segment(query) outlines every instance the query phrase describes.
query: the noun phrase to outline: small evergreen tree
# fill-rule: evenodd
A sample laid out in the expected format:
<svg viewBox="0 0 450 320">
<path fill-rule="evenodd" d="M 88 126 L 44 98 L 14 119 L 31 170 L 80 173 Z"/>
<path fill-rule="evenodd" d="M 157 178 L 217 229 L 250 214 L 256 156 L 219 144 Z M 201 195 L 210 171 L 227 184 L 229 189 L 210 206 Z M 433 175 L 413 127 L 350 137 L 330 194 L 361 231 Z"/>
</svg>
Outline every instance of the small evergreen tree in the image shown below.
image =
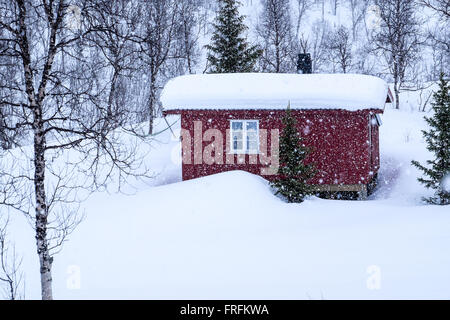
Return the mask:
<svg viewBox="0 0 450 320">
<path fill-rule="evenodd" d="M 208 72 L 213 73 L 226 73 L 253 72 L 257 61 L 262 52 L 255 46 L 250 46 L 242 33 L 248 29 L 244 22 L 245 16 L 240 16 L 238 8 L 240 2 L 236 0 L 219 0 L 220 8 L 214 24 L 214 32 L 212 36 L 212 44 L 205 46 L 208 51 L 207 60 L 209 65 Z"/>
<path fill-rule="evenodd" d="M 431 118 L 425 117 L 426 122 L 430 125 L 430 131 L 422 131 L 427 144 L 427 149 L 434 154 L 434 159 L 427 162 L 428 167 L 423 166 L 417 161 L 412 161 L 412 164 L 423 172 L 427 178 L 420 177 L 418 180 L 428 188 L 434 189 L 435 193 L 433 197 L 423 199 L 428 203 L 433 204 L 446 205 L 450 204 L 450 191 L 447 186 L 444 186 L 446 180 L 450 174 L 450 108 L 449 85 L 444 78 L 443 72 L 440 77 L 440 81 L 439 90 L 433 95 L 434 101 L 432 103 L 434 114 Z"/>
<path fill-rule="evenodd" d="M 296 121 L 291 112 L 289 106 L 283 119 L 283 123 L 284 127 L 280 137 L 280 147 L 279 154 L 280 162 L 279 175 L 281 176 L 270 184 L 277 190 L 276 195 L 280 194 L 290 203 L 301 203 L 307 195 L 313 194 L 312 187 L 306 183 L 314 176 L 315 172 L 313 166 L 304 164 L 304 161 L 310 151 L 303 143 L 303 139 L 296 128 Z"/>
</svg>

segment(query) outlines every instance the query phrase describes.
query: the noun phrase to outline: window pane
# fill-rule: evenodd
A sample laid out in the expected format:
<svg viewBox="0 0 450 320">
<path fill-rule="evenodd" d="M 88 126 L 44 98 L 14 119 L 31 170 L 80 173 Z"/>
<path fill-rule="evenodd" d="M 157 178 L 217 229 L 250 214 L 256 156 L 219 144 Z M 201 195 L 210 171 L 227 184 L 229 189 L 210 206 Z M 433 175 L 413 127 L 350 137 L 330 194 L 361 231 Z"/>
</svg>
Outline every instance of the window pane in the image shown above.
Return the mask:
<svg viewBox="0 0 450 320">
<path fill-rule="evenodd" d="M 249 131 L 248 130 L 247 135 L 251 140 L 256 140 L 254 141 L 258 140 L 257 137 L 257 132 L 255 131 Z"/>
<path fill-rule="evenodd" d="M 235 131 L 232 133 L 232 137 L 233 141 L 236 140 L 243 140 L 243 132 L 241 131 Z"/>
<path fill-rule="evenodd" d="M 258 122 L 256 121 L 247 121 L 246 126 L 247 133 L 246 140 L 246 150 L 249 152 L 257 152 L 258 150 Z"/>
<path fill-rule="evenodd" d="M 243 141 L 241 140 L 234 140 L 233 143 L 233 150 L 235 151 L 239 151 L 243 149 Z"/>
<path fill-rule="evenodd" d="M 232 130 L 242 130 L 243 128 L 243 123 L 241 122 L 232 122 Z"/>
<path fill-rule="evenodd" d="M 233 142 L 232 147 L 234 151 L 243 149 L 243 132 L 241 131 L 234 131 L 233 129 L 232 134 L 232 140 Z M 242 130 L 242 123 L 232 123 L 233 125 L 236 124 L 240 125 Z"/>
<path fill-rule="evenodd" d="M 231 122 L 232 148 L 233 151 L 242 151 L 243 149 L 243 134 L 244 136 L 243 129 L 243 122 L 241 121 L 233 121 L 235 122 Z"/>
<path fill-rule="evenodd" d="M 258 145 L 257 132 L 252 131 L 248 131 L 247 134 L 247 150 L 252 151 L 257 151 L 258 147 Z"/>
<path fill-rule="evenodd" d="M 256 151 L 258 150 L 258 146 L 257 141 L 248 139 L 247 144 L 247 150 L 250 151 Z"/>
<path fill-rule="evenodd" d="M 246 125 L 247 131 L 257 131 L 257 122 L 255 121 L 247 121 L 247 127 Z"/>
</svg>

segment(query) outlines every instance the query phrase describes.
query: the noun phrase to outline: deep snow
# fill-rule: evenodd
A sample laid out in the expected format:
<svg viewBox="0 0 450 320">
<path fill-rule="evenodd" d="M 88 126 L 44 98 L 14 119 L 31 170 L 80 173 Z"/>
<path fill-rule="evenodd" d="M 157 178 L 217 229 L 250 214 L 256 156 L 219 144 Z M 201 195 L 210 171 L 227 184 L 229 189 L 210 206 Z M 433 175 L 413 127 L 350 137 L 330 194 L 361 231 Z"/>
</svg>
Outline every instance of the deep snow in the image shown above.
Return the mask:
<svg viewBox="0 0 450 320">
<path fill-rule="evenodd" d="M 382 168 L 380 174 L 380 187 L 370 200 L 360 202 L 324 200 L 313 198 L 302 204 L 287 204 L 272 195 L 265 179 L 243 172 L 231 172 L 180 183 L 179 146 L 168 130 L 154 142 L 149 162 L 159 175 L 148 184 L 142 184 L 135 195 L 96 193 L 83 205 L 87 216 L 59 255 L 55 256 L 54 271 L 55 297 L 59 299 L 115 299 L 119 298 L 154 299 L 172 298 L 181 299 L 334 299 L 450 298 L 450 216 L 448 207 L 427 206 L 421 203 L 420 196 L 428 194 L 416 180 L 418 173 L 409 163 L 412 158 L 422 161 L 428 157 L 420 131 L 425 125 L 422 113 L 387 109 L 383 117 L 384 123 L 381 129 Z M 14 216 L 11 232 L 19 253 L 23 254 L 27 298 L 39 298 L 38 264 L 32 231 L 22 216 Z"/>
</svg>

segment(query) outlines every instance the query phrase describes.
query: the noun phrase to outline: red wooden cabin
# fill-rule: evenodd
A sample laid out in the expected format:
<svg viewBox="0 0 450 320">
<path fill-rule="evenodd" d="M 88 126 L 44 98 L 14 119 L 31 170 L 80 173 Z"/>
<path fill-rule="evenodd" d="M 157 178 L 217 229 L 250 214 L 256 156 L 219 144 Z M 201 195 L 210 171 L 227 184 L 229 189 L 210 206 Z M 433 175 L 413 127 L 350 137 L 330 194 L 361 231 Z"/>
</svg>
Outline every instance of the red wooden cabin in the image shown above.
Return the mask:
<svg viewBox="0 0 450 320">
<path fill-rule="evenodd" d="M 376 179 L 380 165 L 379 148 L 379 127 L 381 123 L 379 114 L 383 113 L 385 103 L 393 100 L 386 83 L 378 78 L 364 75 L 320 74 L 307 75 L 289 74 L 218 74 L 212 75 L 192 75 L 175 78 L 165 86 L 161 98 L 165 115 L 181 115 L 183 161 L 182 166 L 183 181 L 231 170 L 243 170 L 260 175 L 269 180 L 277 177 L 279 133 L 282 129 L 282 119 L 289 104 L 297 123 L 298 129 L 306 144 L 312 150 L 306 161 L 316 164 L 317 175 L 309 182 L 316 186 L 317 190 L 333 192 L 346 191 L 358 192 L 364 197 Z"/>
</svg>

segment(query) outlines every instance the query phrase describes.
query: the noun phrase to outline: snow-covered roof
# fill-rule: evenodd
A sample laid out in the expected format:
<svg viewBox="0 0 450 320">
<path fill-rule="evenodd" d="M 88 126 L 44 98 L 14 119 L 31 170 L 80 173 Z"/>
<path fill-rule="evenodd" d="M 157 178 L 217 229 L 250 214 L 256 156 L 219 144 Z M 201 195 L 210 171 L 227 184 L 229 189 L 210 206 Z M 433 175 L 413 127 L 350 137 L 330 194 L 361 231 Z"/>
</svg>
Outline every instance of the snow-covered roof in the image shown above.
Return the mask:
<svg viewBox="0 0 450 320">
<path fill-rule="evenodd" d="M 169 81 L 162 92 L 161 99 L 164 110 L 199 109 L 285 109 L 290 101 L 292 109 L 343 109 L 353 111 L 364 109 L 384 109 L 388 92 L 388 86 L 386 82 L 378 77 L 355 74 L 280 74 L 255 73 L 243 73 L 239 74 L 208 74 L 180 76 Z"/>
</svg>

